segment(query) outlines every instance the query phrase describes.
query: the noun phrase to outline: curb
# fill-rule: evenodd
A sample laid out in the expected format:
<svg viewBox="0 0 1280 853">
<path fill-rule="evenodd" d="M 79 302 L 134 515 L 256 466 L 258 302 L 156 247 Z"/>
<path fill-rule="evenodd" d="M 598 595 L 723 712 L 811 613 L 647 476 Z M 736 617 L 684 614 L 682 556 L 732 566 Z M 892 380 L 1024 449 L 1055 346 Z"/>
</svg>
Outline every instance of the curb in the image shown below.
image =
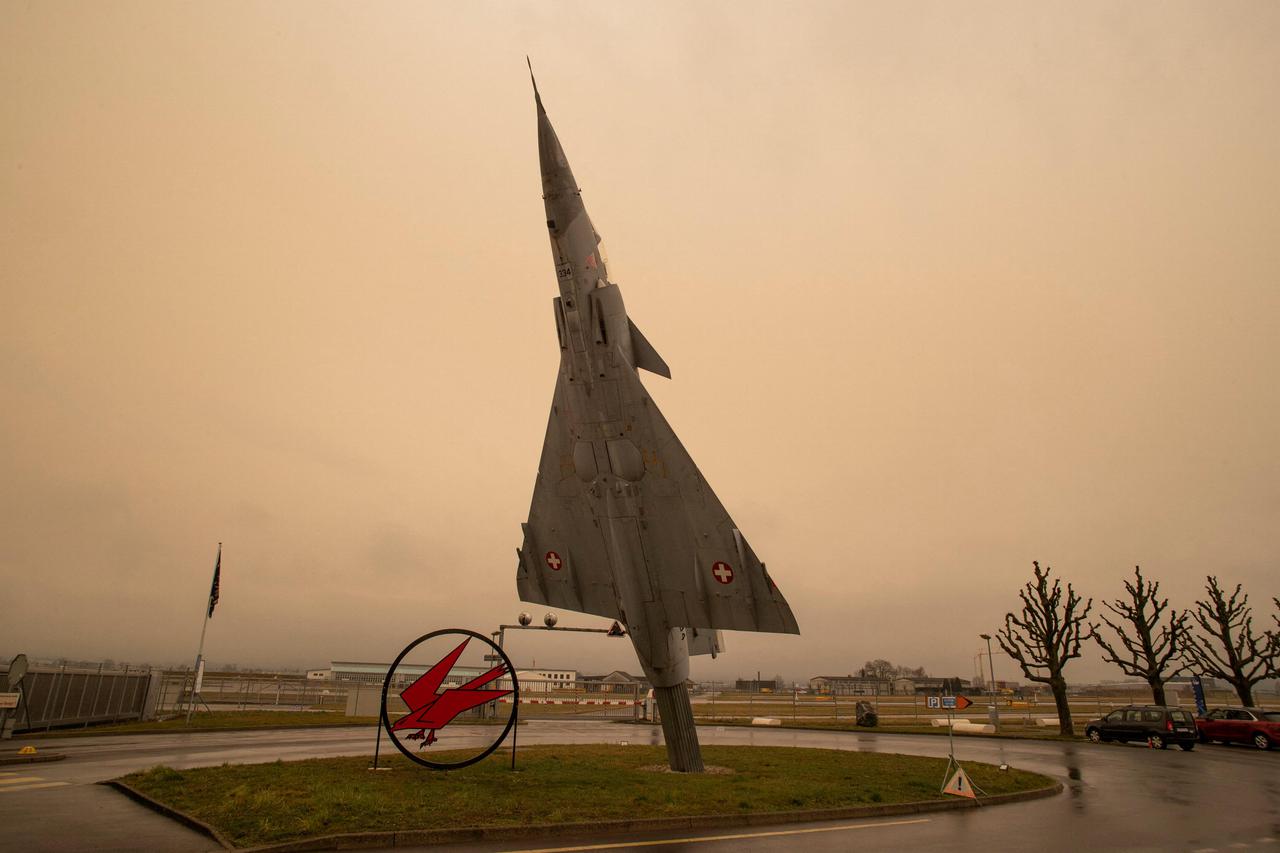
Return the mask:
<svg viewBox="0 0 1280 853">
<path fill-rule="evenodd" d="M 886 730 L 876 727 L 859 727 L 851 729 L 793 725 L 784 724 L 780 728 L 789 730 L 834 733 L 870 734 L 890 736 L 899 735 L 908 736 L 947 737 L 946 729 L 914 731 Z M 955 736 L 971 738 L 1068 743 L 1082 742 L 1086 739 L 1079 735 L 1069 738 L 1058 736 L 1011 735 L 1011 734 L 955 732 Z M 748 722 L 716 721 L 696 724 L 702 729 L 715 726 L 743 728 L 761 728 Z"/>
<path fill-rule="evenodd" d="M 965 799 L 931 800 L 906 803 L 738 815 L 711 815 L 607 821 L 426 830 L 378 831 L 334 834 L 293 841 L 243 848 L 236 847 L 213 828 L 196 818 L 153 799 L 118 779 L 100 783 L 111 786 L 146 806 L 210 836 L 225 849 L 254 853 L 306 853 L 316 851 L 402 847 L 479 842 L 521 841 L 556 836 L 685 830 L 690 831 L 776 825 L 846 819 L 883 817 L 959 810 L 1022 802 L 1055 796 L 1065 789 L 1061 782 L 1042 788 L 987 797 L 980 801 Z"/>
<path fill-rule="evenodd" d="M 97 783 L 115 789 L 142 805 L 208 836 L 226 850 L 236 850 L 235 846 L 211 826 L 187 813 L 169 806 L 154 799 L 120 780 L 109 780 Z"/>
<path fill-rule="evenodd" d="M 67 757 L 65 753 L 54 753 L 39 753 L 32 755 L 24 755 L 4 756 L 0 757 L 0 766 L 35 763 L 51 762 L 65 759 Z"/>
</svg>

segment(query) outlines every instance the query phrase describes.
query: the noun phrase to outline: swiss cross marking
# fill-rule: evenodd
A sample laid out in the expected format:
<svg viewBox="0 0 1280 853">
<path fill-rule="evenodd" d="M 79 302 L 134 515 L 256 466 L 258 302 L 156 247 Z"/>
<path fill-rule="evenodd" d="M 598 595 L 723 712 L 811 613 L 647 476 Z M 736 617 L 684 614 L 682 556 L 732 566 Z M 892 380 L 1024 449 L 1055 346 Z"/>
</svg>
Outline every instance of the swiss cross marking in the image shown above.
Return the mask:
<svg viewBox="0 0 1280 853">
<path fill-rule="evenodd" d="M 713 564 L 711 572 L 716 581 L 726 585 L 732 582 L 734 577 L 734 571 L 730 565 L 722 561 L 718 561 Z"/>
<path fill-rule="evenodd" d="M 550 568 L 555 571 L 559 571 L 563 564 L 561 557 L 554 551 L 549 551 L 545 556 L 545 561 Z"/>
</svg>

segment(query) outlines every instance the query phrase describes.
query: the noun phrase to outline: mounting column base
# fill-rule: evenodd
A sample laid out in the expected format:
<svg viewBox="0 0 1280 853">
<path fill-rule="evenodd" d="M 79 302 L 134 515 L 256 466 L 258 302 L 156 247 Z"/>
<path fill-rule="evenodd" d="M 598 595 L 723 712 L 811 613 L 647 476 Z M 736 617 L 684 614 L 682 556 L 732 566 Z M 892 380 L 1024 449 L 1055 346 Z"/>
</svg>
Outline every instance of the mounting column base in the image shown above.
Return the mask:
<svg viewBox="0 0 1280 853">
<path fill-rule="evenodd" d="M 671 769 L 676 772 L 701 773 L 704 769 L 687 687 L 682 683 L 672 687 L 655 687 L 654 692 L 660 716 Z"/>
</svg>

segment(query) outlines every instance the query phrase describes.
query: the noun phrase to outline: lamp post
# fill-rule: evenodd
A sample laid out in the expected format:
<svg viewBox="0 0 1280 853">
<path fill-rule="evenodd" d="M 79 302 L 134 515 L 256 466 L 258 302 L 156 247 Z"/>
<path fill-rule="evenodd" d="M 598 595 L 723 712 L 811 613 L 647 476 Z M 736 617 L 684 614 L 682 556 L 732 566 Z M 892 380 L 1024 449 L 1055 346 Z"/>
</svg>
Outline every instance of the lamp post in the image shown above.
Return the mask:
<svg viewBox="0 0 1280 853">
<path fill-rule="evenodd" d="M 507 629 L 515 629 L 566 632 L 602 633 L 612 637 L 626 636 L 625 630 L 618 621 L 614 621 L 610 628 L 590 628 L 563 626 L 558 626 L 558 617 L 553 611 L 544 615 L 544 626 L 532 626 L 532 616 L 526 612 L 521 612 L 518 618 L 518 624 L 500 624 L 497 630 L 491 633 L 498 648 L 503 650 L 505 641 L 505 633 Z M 488 654 L 483 658 L 486 662 L 495 663 L 501 660 L 500 655 Z M 496 712 L 496 700 L 489 703 L 487 707 Z M 574 691 L 578 689 L 575 682 Z"/>
<path fill-rule="evenodd" d="M 991 696 L 991 703 L 989 707 L 989 718 L 992 724 L 998 729 L 999 727 L 999 719 L 998 708 L 996 702 L 993 660 L 991 649 L 991 634 L 980 634 L 980 638 L 986 640 L 990 677 L 989 685 Z"/>
</svg>

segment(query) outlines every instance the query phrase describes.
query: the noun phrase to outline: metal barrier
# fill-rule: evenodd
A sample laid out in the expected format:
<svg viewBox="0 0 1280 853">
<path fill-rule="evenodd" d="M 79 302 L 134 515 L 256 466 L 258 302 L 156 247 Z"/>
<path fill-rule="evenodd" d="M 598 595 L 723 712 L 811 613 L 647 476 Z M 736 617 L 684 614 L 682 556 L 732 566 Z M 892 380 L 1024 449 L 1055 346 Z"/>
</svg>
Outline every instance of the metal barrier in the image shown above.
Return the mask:
<svg viewBox="0 0 1280 853">
<path fill-rule="evenodd" d="M 145 669 L 108 670 L 101 666 L 96 669 L 64 667 L 33 667 L 27 672 L 20 685 L 23 696 L 17 709 L 11 712 L 14 732 L 40 731 L 96 723 L 144 720 L 154 717 L 161 674 Z"/>
</svg>

